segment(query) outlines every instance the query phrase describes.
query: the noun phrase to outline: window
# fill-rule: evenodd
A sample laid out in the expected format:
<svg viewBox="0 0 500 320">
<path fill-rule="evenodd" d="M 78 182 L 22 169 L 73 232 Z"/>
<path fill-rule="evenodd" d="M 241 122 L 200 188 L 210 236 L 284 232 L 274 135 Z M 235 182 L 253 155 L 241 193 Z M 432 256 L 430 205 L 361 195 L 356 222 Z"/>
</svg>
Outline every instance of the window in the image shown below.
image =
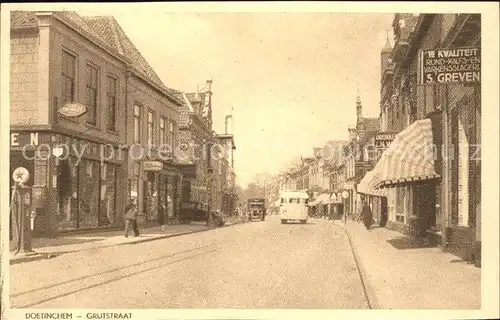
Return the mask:
<svg viewBox="0 0 500 320">
<path fill-rule="evenodd" d="M 92 125 L 96 125 L 97 113 L 97 98 L 98 76 L 98 72 L 97 68 L 87 64 L 86 69 L 86 103 L 88 110 L 87 119 L 87 123 Z"/>
<path fill-rule="evenodd" d="M 62 105 L 75 101 L 75 82 L 76 74 L 75 76 L 76 62 L 76 58 L 72 55 L 65 51 L 62 51 L 62 86 L 61 101 Z"/>
<path fill-rule="evenodd" d="M 153 111 L 148 111 L 147 128 L 147 141 L 148 145 L 153 145 L 154 143 L 154 115 Z"/>
<path fill-rule="evenodd" d="M 164 147 L 166 141 L 165 140 L 166 136 L 165 127 L 165 119 L 164 117 L 160 117 L 159 122 L 160 131 L 159 136 L 159 143 L 162 148 Z"/>
<path fill-rule="evenodd" d="M 141 122 L 141 106 L 137 105 L 134 105 L 134 143 L 138 143 L 140 142 Z"/>
<path fill-rule="evenodd" d="M 173 150 L 175 150 L 175 136 L 174 138 L 175 122 L 171 120 L 169 122 L 169 142 L 172 149 Z"/>
<path fill-rule="evenodd" d="M 107 91 L 108 116 L 107 129 L 111 131 L 116 131 L 116 127 L 117 97 L 117 81 L 114 77 L 108 76 L 107 80 L 108 84 Z"/>
</svg>

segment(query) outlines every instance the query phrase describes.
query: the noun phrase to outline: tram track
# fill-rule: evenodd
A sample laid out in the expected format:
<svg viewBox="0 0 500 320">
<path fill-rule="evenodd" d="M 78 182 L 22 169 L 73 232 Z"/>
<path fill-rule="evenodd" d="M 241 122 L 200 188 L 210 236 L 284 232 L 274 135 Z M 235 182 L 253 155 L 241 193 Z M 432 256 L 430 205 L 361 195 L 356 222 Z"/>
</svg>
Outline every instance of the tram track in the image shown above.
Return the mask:
<svg viewBox="0 0 500 320">
<path fill-rule="evenodd" d="M 181 262 L 196 258 L 201 256 L 247 243 L 249 243 L 262 236 L 259 234 L 247 238 L 243 241 L 239 240 L 230 242 L 220 241 L 212 244 L 200 246 L 182 251 L 160 256 L 155 258 L 141 261 L 129 265 L 102 271 L 94 274 L 91 274 L 36 288 L 9 295 L 11 307 L 20 308 L 31 308 L 45 303 L 54 300 L 75 294 L 87 290 L 132 277 L 136 275 L 149 272 Z"/>
</svg>

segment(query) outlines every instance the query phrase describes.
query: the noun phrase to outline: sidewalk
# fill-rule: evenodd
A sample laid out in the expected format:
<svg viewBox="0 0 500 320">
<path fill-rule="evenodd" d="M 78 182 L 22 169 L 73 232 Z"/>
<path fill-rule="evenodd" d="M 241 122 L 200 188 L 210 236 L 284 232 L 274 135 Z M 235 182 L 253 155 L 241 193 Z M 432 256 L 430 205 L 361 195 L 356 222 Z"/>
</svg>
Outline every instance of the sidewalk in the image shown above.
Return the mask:
<svg viewBox="0 0 500 320">
<path fill-rule="evenodd" d="M 139 228 L 141 234 L 137 237 L 130 235 L 126 238 L 122 230 L 95 232 L 84 234 L 78 234 L 61 236 L 54 238 L 36 238 L 32 239 L 32 249 L 39 254 L 29 255 L 16 255 L 12 248 L 10 252 L 10 264 L 14 264 L 31 261 L 51 258 L 63 254 L 77 252 L 133 243 L 139 243 L 157 240 L 204 231 L 211 229 L 204 223 L 191 222 L 190 224 L 157 226 L 143 229 Z M 229 218 L 226 222 L 225 226 L 229 226 L 241 223 L 241 219 L 237 218 Z"/>
<path fill-rule="evenodd" d="M 395 231 L 374 226 L 369 231 L 364 228 L 363 224 L 350 221 L 345 224 L 339 220 L 333 222 L 346 230 L 353 245 L 356 257 L 359 263 L 367 283 L 369 296 L 373 296 L 374 308 L 389 309 L 477 309 L 481 308 L 481 269 L 465 262 L 454 255 L 444 252 L 439 247 L 428 247 L 411 243 L 405 235 Z"/>
</svg>

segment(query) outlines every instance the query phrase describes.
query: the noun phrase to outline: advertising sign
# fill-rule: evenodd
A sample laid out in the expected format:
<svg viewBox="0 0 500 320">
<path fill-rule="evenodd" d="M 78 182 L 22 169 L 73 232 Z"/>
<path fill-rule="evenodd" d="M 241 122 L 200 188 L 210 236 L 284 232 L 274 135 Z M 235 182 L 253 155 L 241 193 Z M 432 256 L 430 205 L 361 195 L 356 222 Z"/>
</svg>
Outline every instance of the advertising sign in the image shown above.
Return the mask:
<svg viewBox="0 0 500 320">
<path fill-rule="evenodd" d="M 425 50 L 421 50 L 420 55 L 420 84 L 424 85 L 443 84 L 476 84 L 481 82 L 481 51 L 480 47 L 470 47 L 466 48 L 440 49 Z"/>
<path fill-rule="evenodd" d="M 161 171 L 163 167 L 163 163 L 158 161 L 144 161 L 143 164 L 143 170 L 146 171 Z"/>
<path fill-rule="evenodd" d="M 390 144 L 394 139 L 396 135 L 395 133 L 378 133 L 375 138 L 375 144 L 376 148 L 384 149 L 389 147 Z"/>
<path fill-rule="evenodd" d="M 58 113 L 59 113 L 67 117 L 77 117 L 82 115 L 86 113 L 88 108 L 84 105 L 79 103 L 73 102 L 75 103 L 69 103 L 64 105 L 58 109 Z"/>
</svg>

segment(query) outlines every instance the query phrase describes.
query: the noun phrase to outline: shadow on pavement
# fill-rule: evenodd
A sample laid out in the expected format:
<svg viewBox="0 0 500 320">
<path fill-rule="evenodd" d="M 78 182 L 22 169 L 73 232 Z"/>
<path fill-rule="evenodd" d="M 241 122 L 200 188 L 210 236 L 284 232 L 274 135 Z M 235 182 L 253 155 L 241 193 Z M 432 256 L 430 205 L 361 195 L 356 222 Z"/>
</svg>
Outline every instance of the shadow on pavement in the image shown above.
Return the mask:
<svg viewBox="0 0 500 320">
<path fill-rule="evenodd" d="M 430 243 L 424 239 L 412 239 L 408 237 L 399 237 L 392 239 L 386 241 L 393 246 L 395 248 L 400 250 L 413 249 L 429 248 L 433 247 L 437 247 L 437 245 L 434 245 Z"/>
</svg>

